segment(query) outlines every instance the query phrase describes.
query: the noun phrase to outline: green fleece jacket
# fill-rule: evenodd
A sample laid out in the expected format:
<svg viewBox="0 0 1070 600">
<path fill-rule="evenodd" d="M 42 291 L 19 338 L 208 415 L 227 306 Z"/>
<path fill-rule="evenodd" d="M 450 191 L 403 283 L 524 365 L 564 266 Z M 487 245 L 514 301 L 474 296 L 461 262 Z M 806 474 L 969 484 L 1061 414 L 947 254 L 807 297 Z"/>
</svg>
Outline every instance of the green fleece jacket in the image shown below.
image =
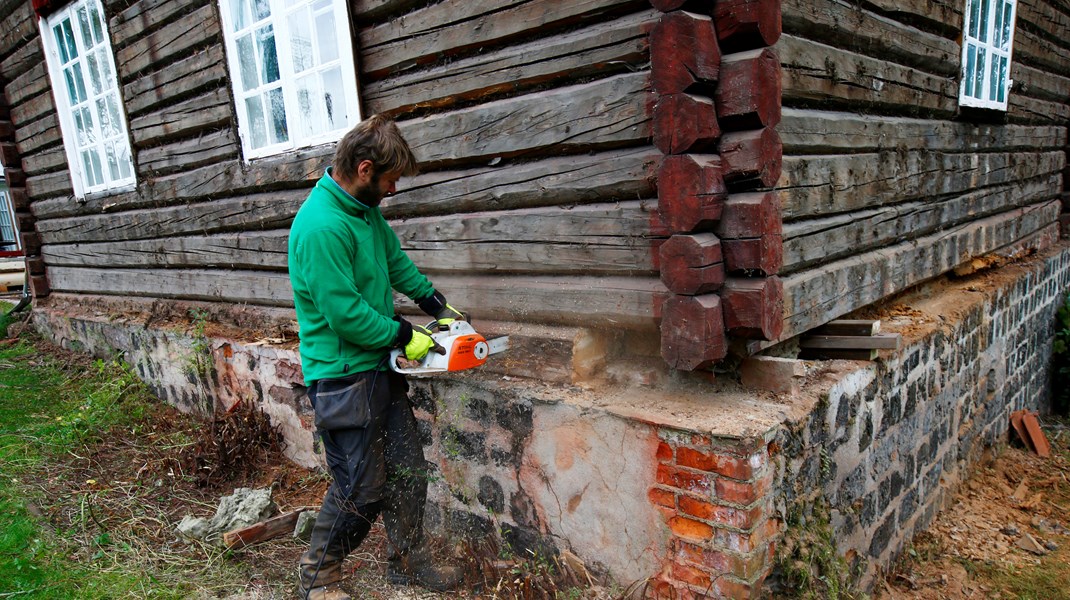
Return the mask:
<svg viewBox="0 0 1070 600">
<path fill-rule="evenodd" d="M 380 363 L 398 334 L 399 323 L 394 320 L 393 289 L 413 299 L 427 298 L 434 293 L 433 286 L 401 249 L 398 239 L 378 209 L 364 205 L 340 187 L 330 176 L 328 168 L 294 218 L 289 237 L 288 266 L 300 332 L 300 351 L 305 383 L 384 367 Z"/>
</svg>

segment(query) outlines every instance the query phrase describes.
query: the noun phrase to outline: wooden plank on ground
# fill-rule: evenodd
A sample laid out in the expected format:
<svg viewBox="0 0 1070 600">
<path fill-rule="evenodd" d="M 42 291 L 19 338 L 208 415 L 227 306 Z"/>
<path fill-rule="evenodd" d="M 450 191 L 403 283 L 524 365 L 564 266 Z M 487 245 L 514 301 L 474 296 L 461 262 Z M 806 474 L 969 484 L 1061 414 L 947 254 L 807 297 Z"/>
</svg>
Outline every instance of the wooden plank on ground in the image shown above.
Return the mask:
<svg viewBox="0 0 1070 600">
<path fill-rule="evenodd" d="M 481 163 L 496 158 L 505 158 L 552 149 L 554 154 L 573 153 L 647 142 L 652 136 L 650 109 L 649 79 L 646 73 L 619 75 L 585 84 L 575 85 L 503 100 L 399 123 L 399 127 L 423 166 L 447 163 Z"/>
<path fill-rule="evenodd" d="M 825 324 L 810 331 L 808 334 L 813 335 L 844 336 L 870 336 L 875 335 L 880 332 L 881 324 L 881 320 L 842 319 L 838 319 Z"/>
<path fill-rule="evenodd" d="M 410 112 L 415 109 L 446 108 L 455 104 L 552 84 L 557 81 L 596 77 L 624 70 L 642 70 L 649 59 L 649 33 L 659 13 L 647 10 L 605 23 L 597 23 L 587 28 L 479 54 L 415 72 L 402 72 L 398 76 L 362 85 L 362 99 L 369 113 L 382 113 L 394 116 Z"/>
<path fill-rule="evenodd" d="M 404 19 L 396 19 L 359 31 L 360 63 L 363 74 L 371 79 L 377 79 L 392 71 L 437 60 L 441 57 L 481 47 L 488 48 L 520 36 L 537 34 L 546 36 L 551 31 L 586 22 L 605 21 L 610 14 L 622 14 L 646 5 L 646 1 L 628 0 L 577 0 L 563 4 L 556 0 L 495 0 L 491 2 L 472 2 L 450 1 L 435 3 L 407 14 Z"/>
<path fill-rule="evenodd" d="M 808 349 L 839 349 L 843 350 L 854 349 L 900 349 L 903 337 L 898 333 L 888 333 L 869 335 L 820 335 L 811 333 L 800 338 L 800 347 Z"/>
<path fill-rule="evenodd" d="M 956 194 L 982 187 L 1035 178 L 1060 171 L 1067 160 L 1064 152 L 1018 153 L 948 153 L 910 150 L 901 152 L 839 156 L 784 157 L 783 172 L 778 187 L 781 192 L 785 220 L 846 212 L 921 198 Z"/>
<path fill-rule="evenodd" d="M 299 516 L 306 509 L 300 509 L 285 513 L 250 526 L 225 532 L 222 537 L 224 545 L 228 548 L 240 548 L 269 540 L 293 532 Z"/>
<path fill-rule="evenodd" d="M 1057 236 L 1057 227 L 1054 223 L 1060 210 L 1059 201 L 1054 201 L 1010 211 L 967 223 L 906 242 L 866 252 L 784 278 L 785 327 L 779 339 L 787 339 L 930 278 L 937 276 L 972 258 L 993 252 L 1035 235 Z"/>
</svg>

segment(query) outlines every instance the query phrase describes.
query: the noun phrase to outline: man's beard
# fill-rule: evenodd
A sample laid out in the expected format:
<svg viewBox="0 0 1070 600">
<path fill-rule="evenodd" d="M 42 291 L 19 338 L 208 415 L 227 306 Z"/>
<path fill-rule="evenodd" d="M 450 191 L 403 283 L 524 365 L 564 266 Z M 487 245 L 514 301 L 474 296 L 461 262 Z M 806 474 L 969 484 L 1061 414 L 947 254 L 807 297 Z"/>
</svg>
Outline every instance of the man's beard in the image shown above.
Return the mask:
<svg viewBox="0 0 1070 600">
<path fill-rule="evenodd" d="M 358 186 L 353 196 L 363 204 L 370 207 L 378 207 L 384 197 L 379 188 L 379 176 L 374 176 L 370 184 L 366 186 Z"/>
</svg>

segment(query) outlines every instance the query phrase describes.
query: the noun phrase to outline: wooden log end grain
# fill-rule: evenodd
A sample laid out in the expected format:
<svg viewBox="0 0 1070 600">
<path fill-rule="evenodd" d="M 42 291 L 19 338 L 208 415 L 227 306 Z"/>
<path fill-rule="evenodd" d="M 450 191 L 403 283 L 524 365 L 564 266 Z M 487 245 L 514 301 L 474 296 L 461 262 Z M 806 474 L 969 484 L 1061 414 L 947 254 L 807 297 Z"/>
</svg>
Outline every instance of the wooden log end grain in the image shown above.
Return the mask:
<svg viewBox="0 0 1070 600">
<path fill-rule="evenodd" d="M 718 151 L 722 161 L 724 179 L 727 185 L 734 187 L 774 187 L 782 174 L 783 148 L 782 140 L 775 129 L 767 127 L 761 129 L 724 134 L 720 139 Z"/>
<path fill-rule="evenodd" d="M 768 234 L 782 234 L 782 220 L 783 222 L 780 199 L 777 191 L 768 191 L 728 195 L 723 205 L 722 216 L 715 229 L 719 237 L 731 239 L 750 238 Z"/>
<path fill-rule="evenodd" d="M 715 94 L 719 122 L 723 131 L 738 131 L 777 126 L 781 118 L 782 94 L 781 71 L 779 57 L 771 47 L 727 55 L 722 62 L 720 78 Z"/>
<path fill-rule="evenodd" d="M 723 304 L 723 315 L 725 327 L 730 335 L 749 339 L 776 340 L 783 331 L 784 311 L 783 285 L 781 280 L 776 276 L 757 278 L 728 278 L 720 292 Z"/>
<path fill-rule="evenodd" d="M 761 275 L 766 276 L 777 274 L 783 266 L 784 258 L 784 247 L 782 235 L 769 234 L 754 238 L 721 240 L 726 272 L 730 274 L 749 276 Z"/>
<path fill-rule="evenodd" d="M 688 152 L 699 152 L 713 148 L 720 136 L 720 129 L 717 120 L 716 107 L 712 99 L 688 94 L 672 94 L 658 98 L 653 110 L 653 137 L 655 146 L 665 154 L 678 154 Z"/>
<path fill-rule="evenodd" d="M 701 233 L 692 235 L 675 235 L 660 246 L 659 250 L 661 279 L 668 289 L 676 294 L 689 295 L 707 294 L 720 288 L 726 279 L 719 239 L 713 233 Z"/>
<path fill-rule="evenodd" d="M 676 94 L 712 86 L 718 79 L 721 54 L 711 17 L 683 11 L 676 11 L 663 16 L 651 32 L 650 38 L 651 68 L 651 83 L 655 92 L 663 95 Z"/>
<path fill-rule="evenodd" d="M 714 6 L 713 15 L 718 37 L 723 51 L 728 52 L 737 52 L 750 49 L 772 46 L 778 41 L 782 32 L 781 0 L 717 0 Z"/>
<path fill-rule="evenodd" d="M 722 301 L 715 293 L 701 296 L 673 296 L 667 299 L 662 308 L 661 339 L 662 355 L 671 368 L 679 370 L 690 371 L 710 367 L 727 355 L 727 345 L 723 322 Z"/>
<path fill-rule="evenodd" d="M 663 223 L 673 232 L 690 232 L 700 228 L 713 226 L 721 217 L 723 203 L 727 193 L 721 173 L 720 159 L 714 155 L 685 154 L 668 156 L 663 160 L 658 176 L 659 212 Z"/>
</svg>

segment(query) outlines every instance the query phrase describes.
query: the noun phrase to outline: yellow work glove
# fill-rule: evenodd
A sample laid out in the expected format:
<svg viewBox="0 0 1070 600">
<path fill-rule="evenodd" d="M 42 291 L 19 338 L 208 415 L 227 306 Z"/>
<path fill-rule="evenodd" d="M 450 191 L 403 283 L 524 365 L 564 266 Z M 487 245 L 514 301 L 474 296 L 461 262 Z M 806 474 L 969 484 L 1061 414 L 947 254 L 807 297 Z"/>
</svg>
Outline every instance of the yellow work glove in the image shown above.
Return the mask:
<svg viewBox="0 0 1070 600">
<path fill-rule="evenodd" d="M 436 314 L 436 319 L 439 330 L 448 330 L 451 324 L 456 320 L 468 321 L 469 319 L 468 315 L 456 309 L 447 303 L 443 309 Z"/>
<path fill-rule="evenodd" d="M 419 326 L 413 326 L 412 339 L 405 345 L 404 350 L 405 357 L 409 360 L 414 361 L 420 361 L 432 350 L 440 354 L 445 354 L 445 348 L 438 344 L 431 336 L 431 332 L 424 328 Z"/>
</svg>

